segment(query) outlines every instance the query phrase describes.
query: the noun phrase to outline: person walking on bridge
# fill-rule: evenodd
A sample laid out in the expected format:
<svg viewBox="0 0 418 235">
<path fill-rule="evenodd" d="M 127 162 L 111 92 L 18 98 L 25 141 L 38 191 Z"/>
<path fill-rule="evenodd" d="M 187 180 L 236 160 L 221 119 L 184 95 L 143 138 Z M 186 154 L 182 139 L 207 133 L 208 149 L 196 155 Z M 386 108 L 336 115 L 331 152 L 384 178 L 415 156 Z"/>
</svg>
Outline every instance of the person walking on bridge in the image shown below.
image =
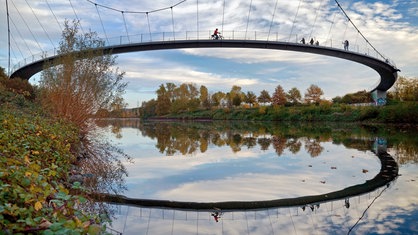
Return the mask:
<svg viewBox="0 0 418 235">
<path fill-rule="evenodd" d="M 347 50 L 348 52 L 349 45 L 349 41 L 347 40 L 345 40 L 343 44 L 344 44 L 344 50 Z"/>
<path fill-rule="evenodd" d="M 315 39 L 311 38 L 310 43 L 312 46 L 314 44 L 314 40 Z"/>
</svg>

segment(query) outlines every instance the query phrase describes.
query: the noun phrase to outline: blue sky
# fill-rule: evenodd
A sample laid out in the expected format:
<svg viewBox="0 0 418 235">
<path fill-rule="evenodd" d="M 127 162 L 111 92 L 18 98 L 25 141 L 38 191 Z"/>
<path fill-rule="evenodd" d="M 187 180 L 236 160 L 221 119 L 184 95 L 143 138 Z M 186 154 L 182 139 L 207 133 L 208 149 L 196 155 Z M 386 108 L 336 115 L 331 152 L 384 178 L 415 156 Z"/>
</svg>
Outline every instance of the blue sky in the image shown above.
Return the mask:
<svg viewBox="0 0 418 235">
<path fill-rule="evenodd" d="M 296 42 L 302 37 L 308 38 L 313 37 L 323 45 L 342 48 L 342 40 L 347 39 L 351 41 L 350 49 L 372 54 L 371 50 L 353 27 L 349 24 L 333 0 L 270 0 L 231 0 L 225 1 L 187 0 L 183 2 L 176 0 L 133 1 L 123 0 L 119 1 L 55 0 L 8 0 L 9 4 L 11 36 L 11 56 L 12 66 L 27 57 L 51 50 L 59 44 L 63 20 L 75 18 L 74 10 L 80 20 L 83 30 L 91 29 L 110 41 L 127 41 L 127 34 L 132 42 L 139 40 L 141 35 L 145 38 L 152 32 L 154 41 L 162 31 L 169 35 L 175 29 L 177 40 L 187 34 L 191 36 L 199 32 L 200 37 L 208 37 L 215 27 L 219 28 L 226 38 L 231 37 L 233 30 L 235 37 L 246 34 L 248 38 L 255 37 L 262 38 L 269 34 L 269 40 L 275 40 L 276 36 L 281 40 Z M 191 82 L 198 86 L 205 85 L 211 93 L 219 91 L 228 92 L 234 84 L 240 86 L 244 92 L 251 91 L 258 95 L 263 88 L 273 94 L 276 85 L 281 85 L 286 91 L 296 86 L 302 93 L 313 83 L 324 89 L 324 98 L 328 99 L 361 90 L 369 90 L 379 81 L 379 75 L 371 69 L 356 63 L 335 58 L 304 53 L 255 49 L 212 49 L 190 49 L 155 51 L 123 54 L 118 55 L 118 68 L 126 72 L 125 79 L 128 83 L 125 98 L 130 108 L 156 97 L 155 92 L 159 85 L 169 82 L 177 84 Z M 418 0 L 370 1 L 338 0 L 354 23 L 378 51 L 395 62 L 401 71 L 398 75 L 418 78 Z M 7 45 L 7 34 L 3 33 L 0 37 L 0 67 L 8 68 Z M 7 21 L 5 7 L 0 7 L 0 30 L 7 33 Z M 122 11 L 151 12 L 147 15 L 143 13 L 123 13 L 98 6 L 97 9 L 92 2 Z M 30 82 L 36 83 L 40 75 L 33 77 Z M 151 11 L 169 7 L 165 10 L 152 12 Z"/>
</svg>

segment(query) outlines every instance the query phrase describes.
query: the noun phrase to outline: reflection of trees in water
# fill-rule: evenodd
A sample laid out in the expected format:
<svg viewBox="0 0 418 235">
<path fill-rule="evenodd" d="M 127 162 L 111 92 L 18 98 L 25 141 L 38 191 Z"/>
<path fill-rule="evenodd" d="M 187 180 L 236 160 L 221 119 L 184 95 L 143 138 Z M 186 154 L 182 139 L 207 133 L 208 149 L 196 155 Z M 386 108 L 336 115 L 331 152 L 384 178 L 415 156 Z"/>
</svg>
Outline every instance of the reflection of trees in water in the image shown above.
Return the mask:
<svg viewBox="0 0 418 235">
<path fill-rule="evenodd" d="M 111 143 L 104 139 L 99 135 L 90 134 L 77 146 L 73 146 L 73 151 L 78 154 L 76 163 L 69 174 L 69 182 L 72 183 L 79 182 L 84 189 L 82 192 L 75 188 L 73 189 L 75 194 L 84 194 L 88 199 L 93 195 L 95 195 L 106 193 L 117 194 L 121 194 L 126 190 L 125 179 L 127 172 L 124 163 L 131 161 L 131 158 L 120 149 Z M 85 211 L 89 211 L 90 213 L 110 216 L 114 213 L 108 205 L 95 201 L 97 200 L 90 200 L 78 205 Z"/>
<path fill-rule="evenodd" d="M 257 142 L 260 146 L 261 150 L 268 150 L 269 147 L 271 143 L 271 138 L 261 137 L 262 138 L 258 138 Z"/>
<path fill-rule="evenodd" d="M 120 137 L 120 131 L 122 127 L 136 128 L 145 136 L 157 140 L 156 146 L 160 152 L 170 156 L 179 153 L 184 155 L 193 153 L 197 151 L 206 152 L 210 145 L 219 146 L 229 146 L 233 152 L 237 152 L 244 148 L 252 149 L 258 146 L 263 151 L 268 150 L 271 145 L 280 157 L 286 149 L 294 154 L 300 152 L 303 144 L 305 150 L 313 157 L 319 156 L 323 150 L 321 142 L 331 141 L 335 144 L 342 144 L 346 147 L 364 151 L 368 151 L 376 135 L 385 136 L 397 152 L 394 157 L 398 159 L 400 163 L 418 162 L 418 144 L 415 136 L 416 132 L 405 134 L 406 130 L 399 133 L 399 129 L 386 127 L 346 124 L 340 123 L 336 124 L 298 123 L 290 123 L 231 121 L 174 121 L 142 122 L 138 119 L 111 119 L 95 121 L 98 126 L 105 127 L 110 124 L 114 133 Z"/>
<path fill-rule="evenodd" d="M 396 150 L 396 153 L 394 157 L 397 161 L 399 164 L 418 163 L 418 144 L 416 145 L 409 144 L 402 142 L 393 146 L 393 149 Z"/>
<path fill-rule="evenodd" d="M 315 157 L 319 156 L 322 152 L 323 151 L 323 147 L 320 145 L 320 141 L 316 139 L 307 139 L 305 142 L 305 146 L 304 146 L 307 151 L 310 155 L 311 157 Z"/>
<path fill-rule="evenodd" d="M 73 175 L 82 176 L 81 180 L 84 187 L 94 192 L 105 193 L 120 193 L 126 189 L 124 176 L 127 176 L 127 171 L 122 161 L 126 159 L 128 163 L 131 160 L 129 156 L 125 154 L 122 150 L 102 139 L 97 138 L 89 138 L 82 143 L 83 145 L 80 150 L 81 154 L 78 160 L 77 165 L 74 170 Z"/>
<path fill-rule="evenodd" d="M 273 136 L 272 139 L 272 143 L 276 153 L 277 153 L 278 156 L 280 156 L 282 155 L 284 150 L 286 147 L 287 139 L 283 137 Z"/>
<path fill-rule="evenodd" d="M 300 139 L 294 138 L 289 138 L 287 142 L 286 146 L 289 150 L 291 152 L 294 154 L 295 154 L 300 151 L 302 145 L 301 141 L 298 140 Z"/>
</svg>

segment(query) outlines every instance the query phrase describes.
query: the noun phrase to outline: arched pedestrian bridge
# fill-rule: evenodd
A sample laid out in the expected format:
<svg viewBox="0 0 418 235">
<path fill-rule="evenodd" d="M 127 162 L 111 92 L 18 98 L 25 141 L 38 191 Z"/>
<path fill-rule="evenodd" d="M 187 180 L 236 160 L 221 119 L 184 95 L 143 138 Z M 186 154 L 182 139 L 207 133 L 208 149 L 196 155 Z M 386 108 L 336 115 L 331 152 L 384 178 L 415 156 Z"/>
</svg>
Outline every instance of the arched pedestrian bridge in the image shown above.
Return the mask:
<svg viewBox="0 0 418 235">
<path fill-rule="evenodd" d="M 396 81 L 398 69 L 393 62 L 379 52 L 367 39 L 351 19 L 337 0 L 331 1 L 306 2 L 299 0 L 297 6 L 284 0 L 279 0 L 261 3 L 248 0 L 240 2 L 239 7 L 232 2 L 225 1 L 220 5 L 210 1 L 194 1 L 180 0 L 169 7 L 158 1 L 152 4 L 145 2 L 138 7 L 144 7 L 145 11 L 139 9 L 129 10 L 115 7 L 124 7 L 124 3 L 113 5 L 103 5 L 91 0 L 70 2 L 60 5 L 50 4 L 48 1 L 36 4 L 25 1 L 27 7 L 33 13 L 34 21 L 24 20 L 17 4 L 13 3 L 10 7 L 11 14 L 7 5 L 7 15 L 14 27 L 8 27 L 9 45 L 9 66 L 8 73 L 11 78 L 17 77 L 28 79 L 38 72 L 42 71 L 46 62 L 52 62 L 59 57 L 55 48 L 52 54 L 46 51 L 43 45 L 55 45 L 50 34 L 54 25 L 62 29 L 63 22 L 59 22 L 58 18 L 77 19 L 82 32 L 84 26 L 93 27 L 92 31 L 103 32 L 99 35 L 107 45 L 93 50 L 102 50 L 106 53 L 116 54 L 143 51 L 190 48 L 250 48 L 291 51 L 329 56 L 343 59 L 359 63 L 369 67 L 376 71 L 380 77 L 379 83 L 369 91 L 374 92 L 374 99 L 385 98 L 386 92 Z M 30 56 L 22 62 L 17 63 L 11 71 L 10 66 L 10 51 L 15 55 L 19 53 L 24 57 L 28 56 L 23 52 L 30 52 Z M 214 25 L 218 26 L 223 36 L 223 40 L 210 40 Z M 47 11 L 51 12 L 48 22 L 48 27 L 44 27 L 38 15 L 46 18 L 45 14 L 36 14 L 37 10 L 42 11 Z M 40 37 L 30 29 L 40 26 L 47 38 Z M 22 36 L 21 32 L 25 26 L 33 37 L 29 39 Z M 351 39 L 349 48 L 341 49 L 341 42 L 347 39 Z M 73 14 L 62 16 L 62 7 L 72 10 Z M 23 20 L 23 25 L 17 28 L 15 22 L 19 15 Z M 312 40 L 319 41 L 319 46 L 313 43 L 305 44 L 305 37 Z M 37 45 L 42 53 L 36 54 L 32 52 L 38 48 L 28 46 Z M 89 22 L 79 17 L 82 13 Z M 121 35 L 121 32 L 124 36 L 108 37 L 108 35 Z M 138 35 L 131 32 L 141 30 Z M 345 3 L 344 8 L 350 8 Z M 136 16 L 146 16 L 141 19 Z M 150 9 L 151 5 L 157 9 Z M 155 6 L 164 6 L 159 8 Z"/>
<path fill-rule="evenodd" d="M 117 54 L 123 53 L 156 50 L 172 49 L 195 48 L 249 48 L 292 51 L 316 54 L 335 57 L 352 61 L 365 65 L 375 70 L 380 76 L 380 81 L 372 91 L 380 91 L 385 92 L 395 83 L 398 69 L 387 61 L 384 61 L 371 56 L 355 52 L 330 47 L 305 44 L 275 41 L 253 40 L 238 40 L 234 39 L 214 40 L 207 40 L 192 39 L 188 40 L 155 41 L 151 42 L 124 44 L 112 46 L 108 46 L 101 48 L 96 48 L 96 50 L 102 50 L 106 53 Z M 60 56 L 56 56 L 48 57 L 26 65 L 16 70 L 10 77 L 19 77 L 23 79 L 28 79 L 43 69 L 46 62 L 52 62 Z"/>
</svg>

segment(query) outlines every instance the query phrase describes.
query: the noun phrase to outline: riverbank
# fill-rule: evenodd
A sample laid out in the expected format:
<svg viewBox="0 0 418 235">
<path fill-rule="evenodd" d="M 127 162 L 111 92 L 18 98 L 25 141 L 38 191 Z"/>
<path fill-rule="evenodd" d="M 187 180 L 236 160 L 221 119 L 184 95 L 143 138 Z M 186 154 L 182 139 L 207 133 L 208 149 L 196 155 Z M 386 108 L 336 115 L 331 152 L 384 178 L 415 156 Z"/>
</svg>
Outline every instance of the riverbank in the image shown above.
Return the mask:
<svg viewBox="0 0 418 235">
<path fill-rule="evenodd" d="M 73 125 L 51 117 L 38 105 L 25 95 L 8 91 L 0 85 L 0 177 L 0 233 L 5 234 L 22 233 L 26 234 L 41 233 L 60 233 L 99 234 L 103 229 L 100 223 L 100 215 L 90 214 L 87 210 L 88 199 L 83 194 L 79 183 L 69 184 L 69 173 L 73 164 L 77 161 L 75 148 L 80 144 L 78 129 Z M 75 189 L 79 194 L 73 194 Z"/>
<path fill-rule="evenodd" d="M 404 103 L 395 103 L 384 106 L 363 106 L 341 105 L 325 105 L 293 106 L 288 107 L 282 106 L 263 106 L 256 108 L 228 108 L 205 110 L 199 110 L 191 112 L 173 113 L 162 116 L 158 116 L 146 117 L 146 119 L 196 119 L 219 120 L 247 120 L 270 121 L 315 121 L 338 122 L 362 122 L 385 123 L 409 123 L 414 124 L 418 123 L 418 102 L 406 102 Z"/>
</svg>

